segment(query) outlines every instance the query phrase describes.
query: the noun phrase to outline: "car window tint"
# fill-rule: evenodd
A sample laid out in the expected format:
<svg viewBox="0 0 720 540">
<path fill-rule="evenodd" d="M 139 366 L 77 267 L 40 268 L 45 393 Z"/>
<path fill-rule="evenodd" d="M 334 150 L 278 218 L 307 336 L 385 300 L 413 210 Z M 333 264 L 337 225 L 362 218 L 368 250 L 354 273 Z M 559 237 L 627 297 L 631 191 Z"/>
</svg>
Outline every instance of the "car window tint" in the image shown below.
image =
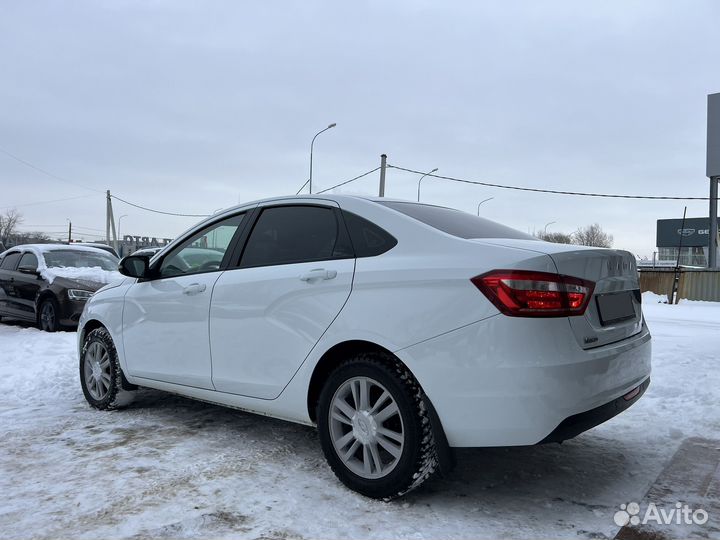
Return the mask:
<svg viewBox="0 0 720 540">
<path fill-rule="evenodd" d="M 21 252 L 12 252 L 5 256 L 0 267 L 1 268 L 7 270 L 14 270 L 21 257 Z"/>
<path fill-rule="evenodd" d="M 391 249 L 397 244 L 397 240 L 385 230 L 366 219 L 347 211 L 343 211 L 343 217 L 351 238 L 356 257 L 367 257 L 379 255 Z"/>
<path fill-rule="evenodd" d="M 23 253 L 17 268 L 25 266 L 37 269 L 38 265 L 38 260 L 36 256 L 32 253 Z"/>
<path fill-rule="evenodd" d="M 219 270 L 223 259 L 238 229 L 244 218 L 245 214 L 240 214 L 214 224 L 200 231 L 174 249 L 163 259 L 159 271 L 160 278 L 214 271 Z"/>
<path fill-rule="evenodd" d="M 449 208 L 416 203 L 391 201 L 383 201 L 378 203 L 400 212 L 446 233 L 465 239 L 476 238 L 500 238 L 537 240 L 537 238 L 506 226 L 465 212 Z"/>
<path fill-rule="evenodd" d="M 345 242 L 338 242 L 338 224 L 335 211 L 330 208 L 315 206 L 285 206 L 265 208 L 259 217 L 247 242 L 241 261 L 242 267 L 286 264 L 351 257 L 350 246 Z"/>
</svg>

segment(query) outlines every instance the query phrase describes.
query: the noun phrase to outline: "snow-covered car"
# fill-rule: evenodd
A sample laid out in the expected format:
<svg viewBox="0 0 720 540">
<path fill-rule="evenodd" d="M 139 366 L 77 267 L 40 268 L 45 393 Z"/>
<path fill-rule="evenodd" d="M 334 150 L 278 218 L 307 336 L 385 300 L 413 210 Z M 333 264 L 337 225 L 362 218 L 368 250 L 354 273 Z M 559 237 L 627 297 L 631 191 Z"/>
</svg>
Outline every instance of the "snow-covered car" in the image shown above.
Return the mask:
<svg viewBox="0 0 720 540">
<path fill-rule="evenodd" d="M 111 254 L 119 259 L 119 255 L 115 248 L 110 245 L 104 243 L 98 242 L 77 242 L 72 244 L 75 246 L 93 247 L 107 252 Z"/>
<path fill-rule="evenodd" d="M 118 258 L 103 250 L 92 247 L 56 244 L 29 244 L 16 246 L 0 254 L 0 316 L 34 322 L 43 330 L 53 332 L 63 327 L 72 327 L 76 326 L 86 302 L 97 290 L 112 281 L 123 277 L 117 270 Z"/>
<path fill-rule="evenodd" d="M 453 209 L 401 201 L 344 196 L 303 196 L 270 199 L 239 206 L 215 215 L 187 231 L 156 257 L 131 256 L 121 260 L 120 271 L 131 278 L 94 294 L 81 317 L 78 338 L 81 384 L 88 403 L 101 410 L 126 404 L 134 387 L 144 386 L 317 427 L 323 451 L 337 477 L 349 487 L 372 498 L 396 497 L 421 484 L 434 470 L 452 465 L 452 447 L 527 445 L 569 439 L 619 413 L 638 400 L 650 382 L 651 338 L 643 317 L 634 257 L 625 251 L 546 243 L 500 224 Z M 177 261 L 209 249 L 223 256 L 185 268 Z"/>
</svg>

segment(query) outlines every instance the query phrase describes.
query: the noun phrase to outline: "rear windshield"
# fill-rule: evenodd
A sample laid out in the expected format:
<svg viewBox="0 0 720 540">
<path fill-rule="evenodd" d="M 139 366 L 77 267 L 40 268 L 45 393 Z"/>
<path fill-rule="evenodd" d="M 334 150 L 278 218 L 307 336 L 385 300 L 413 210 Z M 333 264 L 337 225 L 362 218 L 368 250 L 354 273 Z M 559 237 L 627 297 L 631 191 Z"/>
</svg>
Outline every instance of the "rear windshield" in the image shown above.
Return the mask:
<svg viewBox="0 0 720 540">
<path fill-rule="evenodd" d="M 47 267 L 51 268 L 60 267 L 76 268 L 99 267 L 105 270 L 117 270 L 118 259 L 109 253 L 101 250 L 76 250 L 68 249 L 66 250 L 49 250 L 43 253 L 43 256 Z"/>
<path fill-rule="evenodd" d="M 500 238 L 537 240 L 537 238 L 506 226 L 465 212 L 449 208 L 409 202 L 379 201 L 379 203 L 400 212 L 446 233 L 465 239 L 478 238 Z"/>
</svg>

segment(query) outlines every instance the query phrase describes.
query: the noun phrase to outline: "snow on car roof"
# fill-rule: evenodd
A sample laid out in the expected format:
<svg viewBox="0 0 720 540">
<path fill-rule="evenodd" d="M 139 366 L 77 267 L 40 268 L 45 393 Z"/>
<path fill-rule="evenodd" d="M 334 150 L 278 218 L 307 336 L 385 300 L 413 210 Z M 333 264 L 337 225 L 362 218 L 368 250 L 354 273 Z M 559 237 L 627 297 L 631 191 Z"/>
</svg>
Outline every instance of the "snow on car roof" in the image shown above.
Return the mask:
<svg viewBox="0 0 720 540">
<path fill-rule="evenodd" d="M 7 252 L 15 250 L 25 250 L 32 251 L 36 254 L 39 254 L 51 251 L 62 250 L 73 250 L 97 253 L 98 251 L 106 253 L 112 256 L 113 255 L 101 248 L 84 245 L 64 244 L 21 244 L 8 249 L 4 252 L 0 253 L 0 257 Z"/>
</svg>

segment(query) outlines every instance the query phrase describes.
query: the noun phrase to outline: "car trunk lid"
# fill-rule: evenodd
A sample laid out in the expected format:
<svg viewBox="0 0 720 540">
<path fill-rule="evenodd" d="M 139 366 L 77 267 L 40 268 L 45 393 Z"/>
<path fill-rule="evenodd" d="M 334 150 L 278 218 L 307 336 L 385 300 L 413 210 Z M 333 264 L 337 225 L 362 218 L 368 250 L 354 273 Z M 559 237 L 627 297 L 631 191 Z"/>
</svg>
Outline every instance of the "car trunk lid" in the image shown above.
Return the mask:
<svg viewBox="0 0 720 540">
<path fill-rule="evenodd" d="M 628 251 L 561 244 L 530 240 L 508 239 L 483 239 L 476 242 L 500 245 L 547 254 L 552 258 L 559 274 L 589 280 L 595 283 L 592 297 L 583 316 L 568 317 L 571 328 L 580 346 L 585 349 L 597 347 L 620 341 L 639 333 L 642 329 L 642 315 L 639 279 L 634 256 Z"/>
</svg>

